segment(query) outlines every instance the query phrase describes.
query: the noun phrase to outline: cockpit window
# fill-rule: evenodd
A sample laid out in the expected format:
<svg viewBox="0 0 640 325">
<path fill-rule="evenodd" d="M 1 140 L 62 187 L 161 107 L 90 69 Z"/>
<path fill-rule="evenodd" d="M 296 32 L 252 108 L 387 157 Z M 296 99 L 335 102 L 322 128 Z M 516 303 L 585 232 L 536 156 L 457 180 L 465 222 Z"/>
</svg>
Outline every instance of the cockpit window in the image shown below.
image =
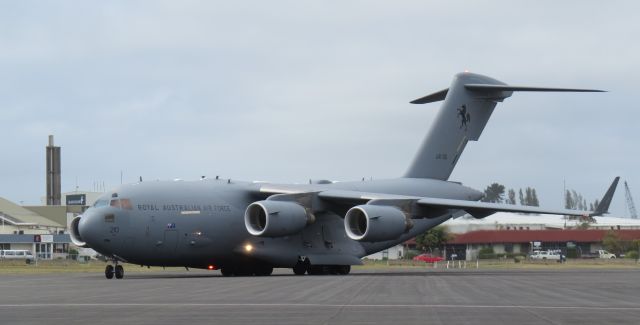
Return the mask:
<svg viewBox="0 0 640 325">
<path fill-rule="evenodd" d="M 121 207 L 124 209 L 128 210 L 132 210 L 132 205 L 129 199 L 121 199 Z"/>
<path fill-rule="evenodd" d="M 97 208 L 109 205 L 109 201 L 107 200 L 97 200 L 92 207 Z"/>
<path fill-rule="evenodd" d="M 110 201 L 110 206 L 113 207 L 120 208 L 128 210 L 132 210 L 132 205 L 129 199 L 114 199 Z"/>
</svg>

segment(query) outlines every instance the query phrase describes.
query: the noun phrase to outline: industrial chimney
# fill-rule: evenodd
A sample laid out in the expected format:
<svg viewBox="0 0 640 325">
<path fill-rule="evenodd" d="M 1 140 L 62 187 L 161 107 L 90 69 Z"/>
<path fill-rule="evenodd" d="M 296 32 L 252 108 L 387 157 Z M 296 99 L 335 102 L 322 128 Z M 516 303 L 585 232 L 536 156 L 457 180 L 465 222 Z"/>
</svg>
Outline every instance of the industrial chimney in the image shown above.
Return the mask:
<svg viewBox="0 0 640 325">
<path fill-rule="evenodd" d="M 46 191 L 47 205 L 61 205 L 61 168 L 60 147 L 54 146 L 54 139 L 53 135 L 49 135 L 49 142 L 46 148 Z"/>
</svg>

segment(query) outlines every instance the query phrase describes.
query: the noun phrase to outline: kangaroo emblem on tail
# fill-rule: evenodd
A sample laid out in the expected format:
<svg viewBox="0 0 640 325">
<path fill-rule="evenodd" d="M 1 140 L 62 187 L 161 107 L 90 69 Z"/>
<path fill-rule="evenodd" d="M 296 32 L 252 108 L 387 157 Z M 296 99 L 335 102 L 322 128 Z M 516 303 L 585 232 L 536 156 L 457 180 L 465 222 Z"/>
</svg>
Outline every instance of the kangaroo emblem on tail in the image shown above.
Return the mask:
<svg viewBox="0 0 640 325">
<path fill-rule="evenodd" d="M 466 105 L 462 105 L 461 107 L 457 109 L 458 113 L 458 117 L 459 116 L 461 120 L 460 129 L 464 126 L 466 131 L 467 129 L 467 123 L 470 122 L 470 113 L 467 112 L 467 110 Z"/>
</svg>

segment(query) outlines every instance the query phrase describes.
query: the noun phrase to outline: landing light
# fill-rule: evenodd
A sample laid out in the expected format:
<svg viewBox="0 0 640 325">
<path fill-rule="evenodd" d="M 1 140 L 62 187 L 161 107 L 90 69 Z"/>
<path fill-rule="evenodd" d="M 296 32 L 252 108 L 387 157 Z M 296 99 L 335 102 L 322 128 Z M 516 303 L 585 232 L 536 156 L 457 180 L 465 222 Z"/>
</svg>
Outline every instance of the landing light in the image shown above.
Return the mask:
<svg viewBox="0 0 640 325">
<path fill-rule="evenodd" d="M 250 244 L 246 244 L 244 247 L 245 251 L 248 252 L 252 252 L 253 248 L 254 247 Z"/>
<path fill-rule="evenodd" d="M 217 268 L 213 265 L 208 265 L 208 270 L 214 270 Z"/>
</svg>

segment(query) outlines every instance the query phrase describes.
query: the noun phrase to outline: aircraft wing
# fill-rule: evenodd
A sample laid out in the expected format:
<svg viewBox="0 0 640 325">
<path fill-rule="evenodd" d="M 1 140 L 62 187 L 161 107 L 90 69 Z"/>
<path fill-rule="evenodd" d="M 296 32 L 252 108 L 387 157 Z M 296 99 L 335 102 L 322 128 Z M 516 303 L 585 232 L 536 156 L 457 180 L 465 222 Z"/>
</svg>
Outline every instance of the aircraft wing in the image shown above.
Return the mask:
<svg viewBox="0 0 640 325">
<path fill-rule="evenodd" d="M 477 218 L 483 218 L 488 216 L 497 212 L 508 212 L 581 216 L 599 216 L 608 212 L 609 206 L 619 179 L 617 176 L 601 200 L 595 211 L 585 211 L 562 209 L 551 209 L 532 206 L 527 206 L 493 203 L 463 200 L 422 197 L 383 194 L 352 191 L 330 190 L 319 192 L 318 195 L 322 199 L 331 201 L 334 200 L 355 204 L 359 204 L 396 205 L 400 202 L 408 203 L 414 203 L 419 206 L 425 208 L 462 210 Z"/>
<path fill-rule="evenodd" d="M 345 190 L 323 190 L 309 192 L 295 187 L 267 185 L 259 189 L 260 193 L 270 195 L 268 200 L 298 200 L 302 197 L 313 195 L 328 203 L 335 203 L 348 206 L 367 204 L 401 206 L 406 210 L 408 205 L 412 205 L 425 211 L 463 210 L 476 218 L 483 218 L 498 212 L 507 212 L 580 216 L 598 216 L 608 212 L 609 206 L 619 180 L 617 176 L 603 197 L 595 211 L 585 211 L 562 209 L 551 209 L 539 207 L 504 204 L 452 199 L 412 196 Z M 420 209 L 412 209 L 417 217 L 425 217 L 420 214 Z"/>
<path fill-rule="evenodd" d="M 358 204 L 395 205 L 399 202 L 411 202 L 423 208 L 429 208 L 462 210 L 477 218 L 483 218 L 500 211 L 541 214 L 572 215 L 577 216 L 595 215 L 593 211 L 584 211 L 560 209 L 549 209 L 531 206 L 524 206 L 473 201 L 435 198 L 392 195 L 352 191 L 337 191 L 330 190 L 318 193 L 319 198 L 329 201 L 339 201 L 345 203 Z"/>
<path fill-rule="evenodd" d="M 561 209 L 549 209 L 531 206 L 524 206 L 505 204 L 459 200 L 428 198 L 423 198 L 417 201 L 417 204 L 428 207 L 435 207 L 451 209 L 459 209 L 463 210 L 476 218 L 483 218 L 497 212 L 513 212 L 522 213 L 545 214 L 585 216 L 595 213 L 591 211 L 584 211 Z"/>
</svg>

